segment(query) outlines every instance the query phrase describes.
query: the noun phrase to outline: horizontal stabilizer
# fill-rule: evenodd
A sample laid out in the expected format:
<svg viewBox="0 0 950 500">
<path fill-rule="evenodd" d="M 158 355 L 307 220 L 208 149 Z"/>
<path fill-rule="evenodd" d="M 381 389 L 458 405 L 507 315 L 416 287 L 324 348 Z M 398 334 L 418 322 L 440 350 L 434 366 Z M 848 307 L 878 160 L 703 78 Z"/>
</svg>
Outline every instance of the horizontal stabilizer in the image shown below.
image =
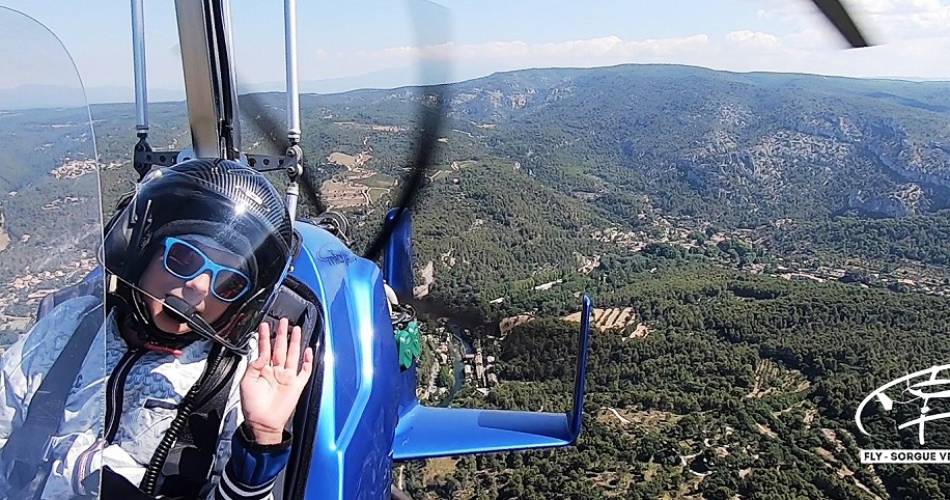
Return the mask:
<svg viewBox="0 0 950 500">
<path fill-rule="evenodd" d="M 419 405 L 402 417 L 397 428 L 394 446 L 394 460 L 428 458 L 432 457 L 569 445 L 574 441 L 567 415 L 563 413 L 548 413 L 494 410 L 464 409 L 427 407 Z"/>
</svg>

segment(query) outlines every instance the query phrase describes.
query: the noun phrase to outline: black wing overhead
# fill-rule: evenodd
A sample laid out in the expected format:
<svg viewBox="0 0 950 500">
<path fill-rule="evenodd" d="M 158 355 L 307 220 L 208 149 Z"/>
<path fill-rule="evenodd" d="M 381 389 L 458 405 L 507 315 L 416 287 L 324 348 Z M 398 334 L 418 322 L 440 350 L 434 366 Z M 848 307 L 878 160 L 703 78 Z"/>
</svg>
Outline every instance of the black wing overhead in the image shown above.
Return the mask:
<svg viewBox="0 0 950 500">
<path fill-rule="evenodd" d="M 871 45 L 867 40 L 842 3 L 838 0 L 812 0 L 825 17 L 829 20 L 840 34 L 845 38 L 852 48 L 858 48 L 867 47 Z"/>
</svg>

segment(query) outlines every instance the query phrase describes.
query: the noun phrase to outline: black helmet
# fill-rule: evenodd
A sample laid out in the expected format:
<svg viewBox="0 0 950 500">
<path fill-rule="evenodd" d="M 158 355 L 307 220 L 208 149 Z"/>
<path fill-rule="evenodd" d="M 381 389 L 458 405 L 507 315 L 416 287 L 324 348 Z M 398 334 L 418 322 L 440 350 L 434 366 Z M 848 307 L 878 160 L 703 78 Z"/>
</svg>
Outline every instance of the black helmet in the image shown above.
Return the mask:
<svg viewBox="0 0 950 500">
<path fill-rule="evenodd" d="M 293 258 L 293 234 L 291 220 L 280 194 L 263 175 L 234 161 L 198 159 L 150 172 L 122 203 L 123 207 L 107 225 L 102 258 L 106 271 L 116 278 L 116 285 L 110 288 L 110 297 L 128 306 L 136 328 L 159 340 L 172 343 L 194 340 L 196 334 L 213 340 L 232 350 L 246 352 L 249 339 L 271 304 Z M 160 255 L 164 269 L 179 279 L 190 279 L 211 271 L 211 293 L 227 304 L 224 312 L 210 324 L 184 298 L 171 295 L 156 297 L 139 285 L 144 272 Z M 193 333 L 183 336 L 164 333 L 154 325 L 146 308 L 146 297 L 162 301 L 163 310 L 189 325 Z M 207 256 L 197 244 L 208 244 L 235 257 L 224 267 Z M 187 260 L 175 260 L 178 252 L 183 252 Z"/>
</svg>

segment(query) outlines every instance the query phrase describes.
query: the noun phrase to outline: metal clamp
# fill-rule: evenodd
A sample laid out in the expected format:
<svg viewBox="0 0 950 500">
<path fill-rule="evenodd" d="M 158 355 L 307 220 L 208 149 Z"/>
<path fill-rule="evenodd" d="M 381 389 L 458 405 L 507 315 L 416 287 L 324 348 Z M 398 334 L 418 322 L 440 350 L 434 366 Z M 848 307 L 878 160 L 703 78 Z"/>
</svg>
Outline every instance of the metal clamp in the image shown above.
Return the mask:
<svg viewBox="0 0 950 500">
<path fill-rule="evenodd" d="M 151 167 L 156 166 L 168 167 L 177 164 L 180 151 L 153 151 L 149 149 L 140 149 L 137 147 L 134 152 L 134 161 L 135 165 L 142 165 L 148 167 L 144 170 L 147 172 Z"/>
<path fill-rule="evenodd" d="M 297 168 L 298 163 L 296 157 L 288 156 L 257 154 L 245 154 L 247 165 L 260 172 L 269 172 Z"/>
<path fill-rule="evenodd" d="M 299 169 L 299 164 L 296 157 L 292 156 L 267 155 L 262 154 L 245 154 L 247 165 L 260 172 L 268 172 L 293 169 Z M 154 166 L 169 167 L 178 163 L 181 151 L 154 151 L 136 148 L 134 155 L 134 164 L 146 166 L 146 172 Z"/>
</svg>

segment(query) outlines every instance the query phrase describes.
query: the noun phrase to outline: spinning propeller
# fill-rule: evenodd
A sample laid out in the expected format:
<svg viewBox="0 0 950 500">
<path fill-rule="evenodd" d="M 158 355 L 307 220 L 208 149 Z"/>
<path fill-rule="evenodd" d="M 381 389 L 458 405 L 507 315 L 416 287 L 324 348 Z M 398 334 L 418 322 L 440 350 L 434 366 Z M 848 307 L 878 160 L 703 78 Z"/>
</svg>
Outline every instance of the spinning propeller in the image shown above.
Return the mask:
<svg viewBox="0 0 950 500">
<path fill-rule="evenodd" d="M 871 46 L 840 0 L 812 0 L 818 9 L 853 48 L 861 48 Z"/>
<path fill-rule="evenodd" d="M 406 163 L 410 168 L 399 184 L 403 186 L 395 206 L 395 216 L 387 218 L 382 228 L 372 240 L 363 253 L 363 257 L 372 260 L 378 258 L 395 229 L 416 201 L 421 190 L 435 150 L 446 112 L 446 84 L 429 84 L 421 86 L 410 157 Z M 445 44 L 448 40 L 448 13 L 445 8 L 427 0 L 411 0 L 407 2 L 418 47 L 424 47 Z M 240 98 L 240 110 L 255 128 L 259 129 L 273 148 L 282 153 L 292 151 L 298 145 L 280 133 L 285 129 L 280 118 L 272 113 L 265 102 L 266 94 L 247 94 Z M 297 160 L 302 168 L 298 178 L 302 191 L 317 212 L 323 214 L 328 208 L 321 195 L 310 166 L 304 162 L 297 147 Z M 420 72 L 424 83 L 443 80 L 446 73 L 446 63 L 420 60 Z"/>
</svg>

